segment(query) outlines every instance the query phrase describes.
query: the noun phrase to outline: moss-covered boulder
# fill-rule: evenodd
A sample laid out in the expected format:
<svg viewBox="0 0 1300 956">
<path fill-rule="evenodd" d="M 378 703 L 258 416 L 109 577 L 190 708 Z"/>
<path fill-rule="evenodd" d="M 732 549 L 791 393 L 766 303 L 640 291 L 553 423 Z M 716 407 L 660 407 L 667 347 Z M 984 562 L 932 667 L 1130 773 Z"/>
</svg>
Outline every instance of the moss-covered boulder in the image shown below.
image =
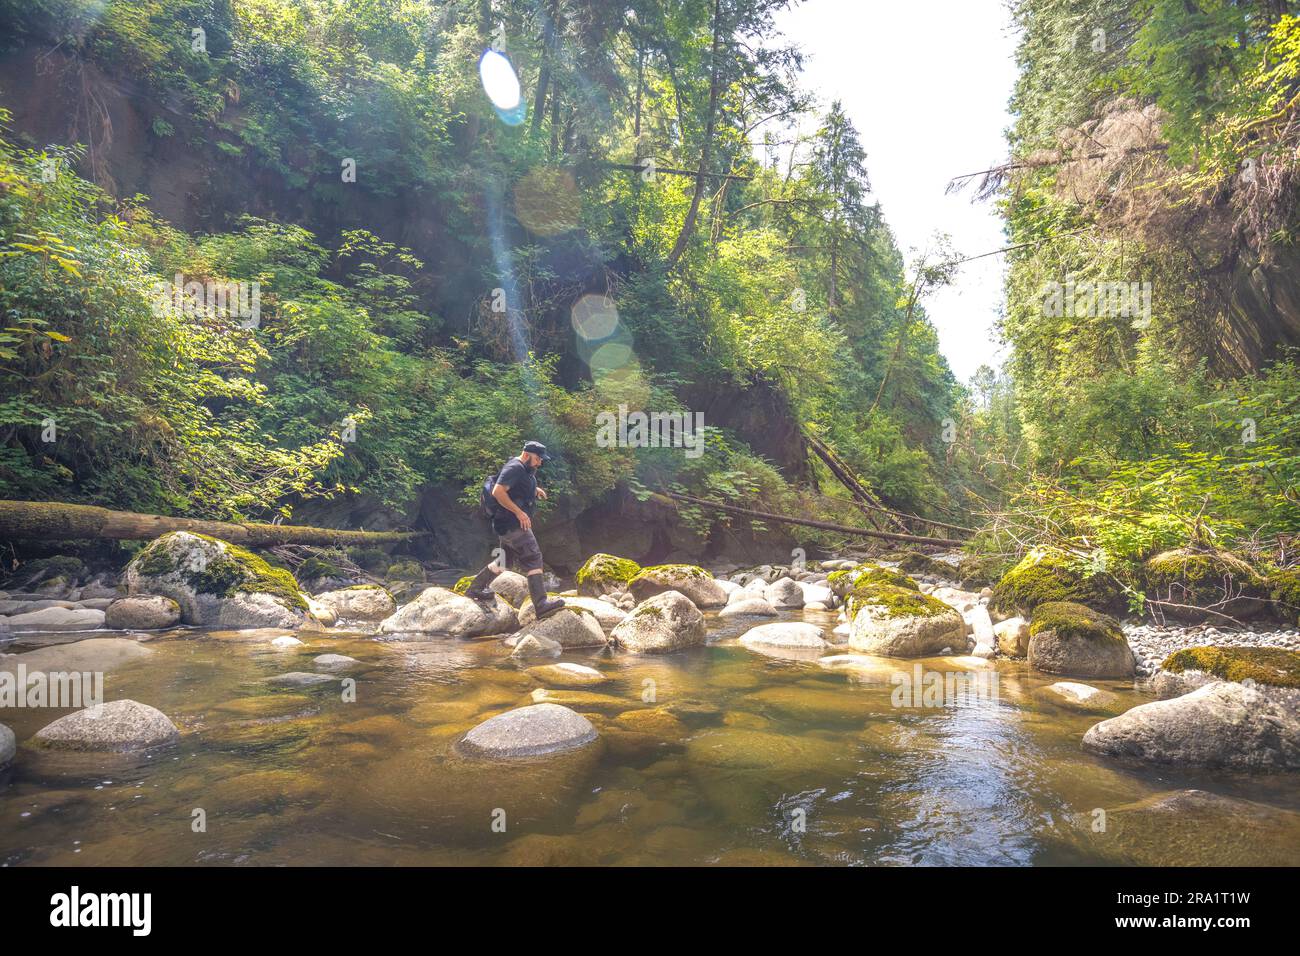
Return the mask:
<svg viewBox="0 0 1300 956">
<path fill-rule="evenodd" d="M 910 589 L 888 585 L 859 584 L 845 598 L 846 611 L 850 620 L 849 645 L 855 649 L 872 655 L 906 657 L 935 655 L 946 651 L 961 653 L 968 647 L 964 620 L 955 609 L 937 599 Z"/>
<path fill-rule="evenodd" d="M 923 553 L 910 551 L 905 553 L 899 561 L 898 569 L 909 574 L 920 574 L 947 579 L 954 579 L 957 574 L 957 569 L 949 563 L 935 559 Z"/>
<path fill-rule="evenodd" d="M 1157 554 L 1144 564 L 1148 600 L 1157 601 L 1160 612 L 1177 620 L 1192 622 L 1223 620 L 1223 615 L 1240 620 L 1252 618 L 1268 611 L 1270 606 L 1265 579 L 1241 558 L 1228 552 L 1192 549 L 1176 549 Z"/>
<path fill-rule="evenodd" d="M 998 612 L 1025 616 L 1041 604 L 1061 601 L 1082 604 L 1104 611 L 1117 609 L 1122 604 L 1122 590 L 1112 577 L 1104 573 L 1092 573 L 1081 567 L 1074 557 L 1065 552 L 1047 548 L 1035 548 L 1002 577 L 994 589 L 990 607 Z"/>
<path fill-rule="evenodd" d="M 641 571 L 641 567 L 634 561 L 604 553 L 597 553 L 587 560 L 576 575 L 576 585 L 580 595 L 598 597 L 611 591 L 623 589 Z"/>
<path fill-rule="evenodd" d="M 1135 674 L 1135 660 L 1119 623 L 1114 618 L 1076 602 L 1046 602 L 1038 606 L 1030 624 L 1030 636 L 1027 655 L 1030 665 L 1044 673 L 1097 678 L 1129 678 Z"/>
<path fill-rule="evenodd" d="M 425 573 L 423 568 L 416 560 L 408 559 L 392 563 L 386 571 L 385 577 L 391 581 L 418 582 L 425 582 Z"/>
<path fill-rule="evenodd" d="M 1229 647 L 1199 646 L 1179 650 L 1167 657 L 1161 666 L 1163 670 L 1175 673 L 1198 671 L 1225 680 L 1239 682 L 1252 681 L 1258 684 L 1293 688 L 1300 687 L 1300 653 L 1277 647 Z"/>
<path fill-rule="evenodd" d="M 644 568 L 628 582 L 628 590 L 638 602 L 667 591 L 678 591 L 700 608 L 725 606 L 728 598 L 727 592 L 717 583 L 709 572 L 697 566 L 682 564 L 668 564 Z"/>
<path fill-rule="evenodd" d="M 214 537 L 181 531 L 164 534 L 141 550 L 128 566 L 125 575 L 130 595 L 159 595 L 173 599 L 181 608 L 181 620 L 187 624 L 245 628 L 266 627 L 297 628 L 307 622 L 308 605 L 290 571 L 273 566 L 251 552 Z"/>
<path fill-rule="evenodd" d="M 965 555 L 959 562 L 956 575 L 959 585 L 965 589 L 976 589 L 994 586 L 1010 568 L 1011 562 L 1002 555 L 992 554 Z"/>
<path fill-rule="evenodd" d="M 679 592 L 671 590 L 654 595 L 637 606 L 611 632 L 611 640 L 621 649 L 636 653 L 664 653 L 705 643 L 707 634 L 703 615 L 692 601 Z"/>
<path fill-rule="evenodd" d="M 827 585 L 835 595 L 843 599 L 856 587 L 863 585 L 869 586 L 882 584 L 905 588 L 911 590 L 920 590 L 917 582 L 901 571 L 874 564 L 861 564 L 851 569 L 839 570 L 828 575 Z"/>
<path fill-rule="evenodd" d="M 1274 611 L 1279 618 L 1293 625 L 1300 622 L 1300 567 L 1284 569 L 1273 569 L 1267 578 L 1269 596 L 1273 603 Z"/>
</svg>

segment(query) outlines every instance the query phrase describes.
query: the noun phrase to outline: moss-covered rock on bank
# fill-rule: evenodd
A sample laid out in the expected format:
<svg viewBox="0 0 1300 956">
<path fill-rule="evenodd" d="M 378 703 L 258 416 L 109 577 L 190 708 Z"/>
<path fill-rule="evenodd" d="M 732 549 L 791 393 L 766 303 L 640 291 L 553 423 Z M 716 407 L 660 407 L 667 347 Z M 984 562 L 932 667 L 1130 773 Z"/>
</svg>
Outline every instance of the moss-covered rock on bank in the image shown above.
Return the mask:
<svg viewBox="0 0 1300 956">
<path fill-rule="evenodd" d="M 1135 672 L 1135 662 L 1123 630 L 1114 618 L 1079 603 L 1062 601 L 1044 603 L 1035 609 L 1029 630 L 1028 660 L 1031 665 L 1044 673 L 1097 678 L 1130 678 Z"/>
<path fill-rule="evenodd" d="M 1148 601 L 1153 601 L 1162 613 L 1178 620 L 1193 622 L 1220 620 L 1225 616 L 1238 620 L 1256 617 L 1270 610 L 1265 579 L 1247 562 L 1231 552 L 1185 548 L 1166 551 L 1147 559 L 1143 567 Z"/>
<path fill-rule="evenodd" d="M 994 589 L 990 606 L 995 610 L 1009 614 L 1026 614 L 1042 604 L 1063 601 L 1086 605 L 1099 610 L 1114 610 L 1121 604 L 1122 588 L 1112 577 L 1103 572 L 1091 572 L 1067 552 L 1048 548 L 1034 548 L 1002 577 Z"/>
<path fill-rule="evenodd" d="M 1249 680 L 1259 684 L 1291 688 L 1300 687 L 1300 653 L 1276 647 L 1231 647 L 1200 646 L 1178 650 L 1165 659 L 1161 669 L 1175 673 L 1199 671 L 1227 681 L 1243 682 Z"/>
</svg>

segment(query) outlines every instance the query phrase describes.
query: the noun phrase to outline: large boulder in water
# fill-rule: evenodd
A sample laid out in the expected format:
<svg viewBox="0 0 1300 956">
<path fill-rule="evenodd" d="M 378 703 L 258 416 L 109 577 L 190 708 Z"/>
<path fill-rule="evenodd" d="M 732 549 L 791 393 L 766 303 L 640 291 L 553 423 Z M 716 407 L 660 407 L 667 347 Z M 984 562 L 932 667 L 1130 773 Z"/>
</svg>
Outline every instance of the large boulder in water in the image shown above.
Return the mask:
<svg viewBox="0 0 1300 956">
<path fill-rule="evenodd" d="M 671 590 L 682 594 L 698 608 L 720 607 L 726 604 L 728 599 L 727 592 L 720 587 L 709 572 L 697 566 L 681 564 L 671 564 L 644 568 L 631 581 L 627 588 L 638 602 L 658 594 Z"/>
<path fill-rule="evenodd" d="M 1030 664 L 1043 673 L 1096 678 L 1129 678 L 1135 674 L 1135 658 L 1117 621 L 1105 614 L 1072 602 L 1051 602 L 1038 606 L 1031 622 L 1027 656 Z"/>
<path fill-rule="evenodd" d="M 181 608 L 181 620 L 187 624 L 245 628 L 268 627 L 295 629 L 308 622 L 308 605 L 290 571 L 274 567 L 249 551 L 219 539 L 180 530 L 163 535 L 146 546 L 127 567 L 125 576 L 130 595 L 161 595 L 173 599 Z"/>
<path fill-rule="evenodd" d="M 850 616 L 849 646 L 874 656 L 913 657 L 941 654 L 945 649 L 963 653 L 967 644 L 964 620 L 956 610 L 943 602 L 919 592 L 890 585 L 879 585 L 869 588 L 857 585 L 846 601 L 847 612 Z"/>
<path fill-rule="evenodd" d="M 574 749 L 594 741 L 598 735 L 595 728 L 586 718 L 566 707 L 550 703 L 541 703 L 506 712 L 492 717 L 470 730 L 460 742 L 460 749 L 469 755 L 503 758 L 537 756 Z"/>
<path fill-rule="evenodd" d="M 1130 758 L 1155 764 L 1243 771 L 1271 771 L 1300 769 L 1300 719 L 1255 689 L 1233 682 L 1214 682 L 1180 697 L 1140 705 L 1091 727 L 1083 737 L 1083 749 L 1108 756 Z"/>
<path fill-rule="evenodd" d="M 566 608 L 583 611 L 594 615 L 603 630 L 608 633 L 626 617 L 626 612 L 605 600 L 582 596 L 567 596 L 563 598 Z M 531 600 L 523 603 L 519 610 L 519 624 L 521 628 L 528 628 L 535 620 L 535 613 Z"/>
<path fill-rule="evenodd" d="M 494 595 L 492 602 L 479 602 L 442 587 L 430 587 L 421 592 L 414 600 L 380 623 L 378 633 L 397 636 L 407 635 L 458 638 L 473 638 L 507 633 L 517 629 L 517 616 L 515 610 L 498 595 Z"/>
<path fill-rule="evenodd" d="M 776 608 L 802 608 L 805 603 L 804 592 L 797 582 L 788 577 L 781 577 L 767 586 L 764 590 L 763 598 Z"/>
<path fill-rule="evenodd" d="M 577 574 L 575 579 L 578 591 L 582 595 L 597 597 L 611 591 L 623 589 L 642 570 L 636 562 L 604 553 L 597 553 L 587 560 Z"/>
<path fill-rule="evenodd" d="M 595 615 L 582 609 L 565 606 L 539 621 L 533 620 L 522 629 L 518 636 L 520 640 L 527 636 L 557 642 L 562 648 L 599 647 L 608 644 L 608 639 Z"/>
<path fill-rule="evenodd" d="M 38 730 L 31 744 L 42 749 L 85 752 L 126 752 L 150 749 L 175 742 L 179 736 L 177 728 L 160 710 L 131 700 L 121 700 L 69 714 Z"/>
<path fill-rule="evenodd" d="M 104 625 L 105 612 L 101 610 L 82 608 L 66 608 L 54 606 L 11 616 L 6 621 L 8 627 L 14 631 L 84 631 L 97 629 Z"/>
<path fill-rule="evenodd" d="M 686 596 L 676 591 L 669 590 L 651 597 L 636 606 L 611 633 L 611 639 L 618 646 L 634 653 L 662 653 L 705 643 L 706 631 L 703 614 Z"/>
<path fill-rule="evenodd" d="M 396 601 L 388 590 L 377 584 L 363 584 L 342 589 L 324 592 L 314 596 L 314 600 L 329 609 L 339 620 L 368 622 L 381 621 L 393 614 L 397 608 Z"/>
</svg>

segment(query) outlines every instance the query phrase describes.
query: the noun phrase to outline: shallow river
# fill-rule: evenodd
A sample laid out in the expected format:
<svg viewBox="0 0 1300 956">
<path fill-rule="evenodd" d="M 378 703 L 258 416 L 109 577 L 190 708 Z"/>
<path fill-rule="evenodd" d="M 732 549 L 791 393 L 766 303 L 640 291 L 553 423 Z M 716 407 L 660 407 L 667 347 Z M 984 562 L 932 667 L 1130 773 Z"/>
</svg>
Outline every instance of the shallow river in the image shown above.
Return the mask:
<svg viewBox="0 0 1300 956">
<path fill-rule="evenodd" d="M 179 745 L 145 759 L 42 755 L 25 748 L 0 778 L 0 865 L 355 864 L 996 864 L 1295 864 L 1300 861 L 1300 794 L 1295 775 L 1243 778 L 1217 773 L 1179 774 L 1118 764 L 1082 753 L 1080 737 L 1100 717 L 1074 712 L 1043 697 L 1049 679 L 1016 662 L 997 662 L 996 697 L 930 707 L 896 706 L 889 676 L 829 670 L 812 661 L 773 658 L 739 647 L 733 638 L 753 624 L 711 620 L 711 645 L 662 657 L 571 651 L 562 659 L 594 666 L 612 679 L 604 685 L 556 694 L 598 726 L 599 742 L 569 754 L 501 762 L 462 758 L 454 746 L 465 731 L 490 716 L 527 703 L 540 685 L 496 639 L 397 644 L 343 631 L 299 634 L 305 646 L 280 649 L 269 644 L 277 632 L 172 631 L 147 643 L 151 654 L 107 673 L 106 699 L 132 698 L 163 710 L 183 731 Z M 308 689 L 277 689 L 261 681 L 289 671 L 309 671 L 322 652 L 356 657 L 354 701 L 339 681 Z M 21 743 L 65 711 L 0 710 Z M 1090 681 L 1120 695 L 1116 712 L 1148 699 L 1123 682 Z M 946 673 L 980 665 L 975 660 L 935 658 L 922 664 Z M 793 614 L 833 628 L 832 614 Z"/>
</svg>

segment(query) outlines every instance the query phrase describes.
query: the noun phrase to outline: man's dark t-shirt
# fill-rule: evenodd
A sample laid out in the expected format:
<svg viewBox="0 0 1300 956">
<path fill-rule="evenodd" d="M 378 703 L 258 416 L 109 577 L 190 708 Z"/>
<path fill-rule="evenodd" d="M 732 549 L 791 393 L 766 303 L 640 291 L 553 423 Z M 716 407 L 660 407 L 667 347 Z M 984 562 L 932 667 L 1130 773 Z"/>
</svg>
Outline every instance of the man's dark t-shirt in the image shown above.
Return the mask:
<svg viewBox="0 0 1300 956">
<path fill-rule="evenodd" d="M 535 469 L 527 467 L 517 456 L 506 462 L 497 477 L 496 484 L 506 488 L 509 498 L 523 511 L 531 517 L 535 506 L 537 485 Z M 520 527 L 519 521 L 514 514 L 502 507 L 498 507 L 492 521 L 494 532 L 501 536 Z"/>
</svg>

